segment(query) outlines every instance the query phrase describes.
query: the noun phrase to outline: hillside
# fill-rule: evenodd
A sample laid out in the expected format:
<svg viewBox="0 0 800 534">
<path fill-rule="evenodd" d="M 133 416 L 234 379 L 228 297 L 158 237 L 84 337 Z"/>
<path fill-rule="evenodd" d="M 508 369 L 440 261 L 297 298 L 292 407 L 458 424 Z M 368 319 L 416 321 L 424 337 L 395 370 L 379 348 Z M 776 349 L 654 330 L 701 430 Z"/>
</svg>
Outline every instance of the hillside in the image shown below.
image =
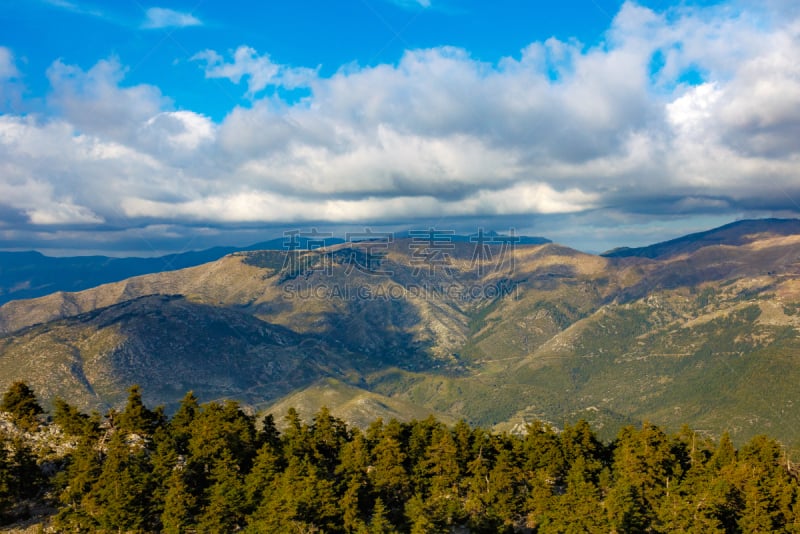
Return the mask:
<svg viewBox="0 0 800 534">
<path fill-rule="evenodd" d="M 800 414 L 796 409 L 800 368 L 800 232 L 790 233 L 795 221 L 739 222 L 701 235 L 696 245 L 687 236 L 678 249 L 655 256 L 606 257 L 586 254 L 554 244 L 479 247 L 475 242 L 455 241 L 430 247 L 413 238 L 382 242 L 343 243 L 315 251 L 244 251 L 198 267 L 138 277 L 76 293 L 59 293 L 0 306 L 0 357 L 4 361 L 0 387 L 20 378 L 31 382 L 46 402 L 61 393 L 84 407 L 116 405 L 130 383 L 141 383 L 154 403 L 175 404 L 183 390 L 193 389 L 202 400 L 235 397 L 255 409 L 296 405 L 310 413 L 326 402 L 341 409 L 342 418 L 352 422 L 383 416 L 434 414 L 510 430 L 537 418 L 559 427 L 581 418 L 589 420 L 605 438 L 613 435 L 621 425 L 646 419 L 671 428 L 687 423 L 714 437 L 727 430 L 739 442 L 763 431 L 787 441 L 800 439 Z"/>
<path fill-rule="evenodd" d="M 212 262 L 234 252 L 262 250 L 286 250 L 288 246 L 305 250 L 323 245 L 329 246 L 343 243 L 342 239 L 325 234 L 317 239 L 302 235 L 282 237 L 242 247 L 224 246 L 153 257 L 118 257 L 96 256 L 53 257 L 34 251 L 0 251 L 0 305 L 15 300 L 35 298 L 57 292 L 75 292 L 141 275 L 173 271 Z M 525 245 L 550 243 L 546 238 L 531 236 L 518 236 L 518 243 Z M 469 242 L 474 236 L 453 235 L 452 240 L 459 242 Z M 487 232 L 488 237 L 496 236 L 496 232 Z M 407 232 L 397 237 L 409 237 Z"/>
<path fill-rule="evenodd" d="M 140 275 L 181 269 L 215 261 L 233 252 L 247 250 L 283 250 L 285 239 L 279 238 L 243 247 L 216 247 L 155 257 L 118 257 L 97 256 L 51 257 L 35 251 L 14 252 L 0 251 L 0 305 L 12 300 L 35 298 L 59 291 L 78 291 Z M 299 237 L 298 245 L 305 247 L 308 243 L 308 238 Z M 325 244 L 335 244 L 342 240 L 330 238 L 325 240 Z"/>
<path fill-rule="evenodd" d="M 800 220 L 796 219 L 772 219 L 743 220 L 738 221 L 710 230 L 687 235 L 663 242 L 643 247 L 632 248 L 628 247 L 622 247 L 603 253 L 604 257 L 641 257 L 655 259 L 692 253 L 702 248 L 715 245 L 739 246 L 772 237 L 795 235 L 800 234 Z"/>
</svg>

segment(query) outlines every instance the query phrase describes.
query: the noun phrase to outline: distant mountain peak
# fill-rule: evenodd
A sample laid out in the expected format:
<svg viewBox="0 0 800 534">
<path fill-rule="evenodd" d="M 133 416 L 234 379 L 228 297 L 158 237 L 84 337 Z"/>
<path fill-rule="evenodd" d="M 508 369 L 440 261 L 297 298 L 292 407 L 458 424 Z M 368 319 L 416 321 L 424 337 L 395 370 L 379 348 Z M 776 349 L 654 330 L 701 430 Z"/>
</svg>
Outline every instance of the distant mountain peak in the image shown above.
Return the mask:
<svg viewBox="0 0 800 534">
<path fill-rule="evenodd" d="M 742 246 L 763 238 L 800 234 L 800 219 L 764 218 L 766 219 L 752 219 L 736 221 L 710 230 L 689 234 L 670 240 L 642 247 L 620 247 L 603 253 L 602 256 L 612 258 L 638 257 L 653 259 L 661 259 L 691 253 L 708 246 L 719 245 Z"/>
</svg>

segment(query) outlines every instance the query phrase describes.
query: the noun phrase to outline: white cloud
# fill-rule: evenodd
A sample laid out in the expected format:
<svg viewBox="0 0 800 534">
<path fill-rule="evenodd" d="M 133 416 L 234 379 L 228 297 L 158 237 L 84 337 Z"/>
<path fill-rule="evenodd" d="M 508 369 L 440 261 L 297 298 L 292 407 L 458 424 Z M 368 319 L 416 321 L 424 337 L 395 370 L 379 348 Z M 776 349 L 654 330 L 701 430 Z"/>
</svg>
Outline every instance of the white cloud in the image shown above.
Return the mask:
<svg viewBox="0 0 800 534">
<path fill-rule="evenodd" d="M 346 66 L 331 76 L 274 62 L 269 55 L 243 45 L 226 55 L 209 49 L 194 56 L 207 76 L 240 84 L 251 105 L 233 108 L 219 123 L 192 110 L 176 110 L 155 85 L 125 85 L 125 69 L 114 57 L 86 70 L 57 61 L 47 71 L 52 87 L 46 116 L 0 115 L 0 214 L 5 206 L 35 225 L 103 221 L 124 226 L 127 220 L 203 224 L 273 223 L 306 221 L 357 222 L 412 220 L 419 217 L 574 216 L 598 209 L 627 221 L 644 213 L 704 213 L 795 210 L 790 198 L 800 198 L 800 52 L 800 21 L 785 17 L 767 26 L 759 19 L 719 8 L 679 8 L 664 14 L 627 2 L 615 18 L 604 43 L 590 48 L 576 41 L 551 39 L 530 44 L 518 54 L 489 64 L 475 59 L 465 50 L 449 47 L 407 51 L 395 65 Z M 298 102 L 285 102 L 268 89 L 306 87 L 309 95 Z M 18 74 L 11 53 L 0 48 L 0 70 Z M 690 85 L 682 77 L 691 68 L 703 73 L 704 83 Z M 652 73 L 653 57 L 663 58 L 661 69 Z"/>
<path fill-rule="evenodd" d="M 157 29 L 161 28 L 199 26 L 203 23 L 192 14 L 173 10 L 166 8 L 153 7 L 146 10 L 145 14 L 146 18 L 141 27 L 147 29 Z"/>
<path fill-rule="evenodd" d="M 74 204 L 68 198 L 66 200 L 32 209 L 27 212 L 30 218 L 31 223 L 39 225 L 92 224 L 103 223 L 103 219 L 84 206 L 78 206 Z"/>
<path fill-rule="evenodd" d="M 202 147 L 214 141 L 216 129 L 212 121 L 203 115 L 188 111 L 175 111 L 173 112 L 162 112 L 146 120 L 139 132 L 139 140 L 144 144 L 149 144 L 153 150 L 158 152 L 177 151 L 192 153 Z"/>
<path fill-rule="evenodd" d="M 157 114 L 170 102 L 162 96 L 160 90 L 154 86 L 140 85 L 129 87 L 120 87 L 126 71 L 117 58 L 102 60 L 86 72 L 75 66 L 66 64 L 59 60 L 53 63 L 46 72 L 53 90 L 48 97 L 48 105 L 82 132 L 104 136 L 114 140 L 129 142 L 134 138 L 140 124 Z"/>
<path fill-rule="evenodd" d="M 11 50 L 5 47 L 0 46 L 0 112 L 10 111 L 13 112 L 18 112 L 22 101 L 24 86 L 21 80 L 21 74 L 17 67 L 15 58 Z"/>
<path fill-rule="evenodd" d="M 666 105 L 667 117 L 671 124 L 683 134 L 689 135 L 705 124 L 713 115 L 713 106 L 719 100 L 721 93 L 714 82 L 701 84 L 690 89 L 683 95 Z"/>
<path fill-rule="evenodd" d="M 233 61 L 227 64 L 224 58 L 214 50 L 206 50 L 195 55 L 191 59 L 195 61 L 205 62 L 205 78 L 225 78 L 238 85 L 243 78 L 247 77 L 247 95 L 252 98 L 269 86 L 283 86 L 291 89 L 306 86 L 316 77 L 316 71 L 304 68 L 292 68 L 274 63 L 267 54 L 259 55 L 257 51 L 247 46 L 240 46 L 233 53 Z"/>
<path fill-rule="evenodd" d="M 8 48 L 0 46 L 0 82 L 11 79 L 17 78 L 19 75 L 12 52 Z"/>
</svg>

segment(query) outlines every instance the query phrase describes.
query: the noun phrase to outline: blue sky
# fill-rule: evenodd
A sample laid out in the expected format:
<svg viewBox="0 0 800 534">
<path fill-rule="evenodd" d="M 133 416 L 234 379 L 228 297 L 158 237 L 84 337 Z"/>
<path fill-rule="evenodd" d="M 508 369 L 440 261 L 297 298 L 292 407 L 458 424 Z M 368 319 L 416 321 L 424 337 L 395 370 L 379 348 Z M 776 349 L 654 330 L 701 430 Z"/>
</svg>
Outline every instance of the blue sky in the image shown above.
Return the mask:
<svg viewBox="0 0 800 534">
<path fill-rule="evenodd" d="M 531 42 L 559 35 L 591 44 L 598 42 L 622 3 L 616 0 L 566 0 L 559 2 L 504 1 L 492 2 L 470 1 L 433 2 L 410 0 L 371 0 L 271 2 L 218 1 L 212 0 L 150 4 L 133 0 L 112 2 L 52 0 L 32 0 L 28 2 L 5 1 L 1 17 L 4 45 L 18 51 L 32 95 L 44 96 L 50 88 L 45 70 L 57 59 L 87 70 L 103 58 L 116 57 L 126 68 L 125 85 L 156 84 L 177 108 L 202 112 L 217 120 L 223 119 L 233 105 L 249 105 L 248 99 L 233 87 L 215 83 L 203 83 L 202 71 L 192 59 L 201 50 L 231 51 L 245 45 L 271 57 L 277 63 L 317 69 L 322 76 L 330 76 L 346 65 L 372 66 L 397 63 L 406 50 L 451 46 L 467 49 L 473 58 L 490 62 L 517 54 Z M 298 98 L 282 90 L 283 98 Z"/>
<path fill-rule="evenodd" d="M 0 1 L 0 249 L 37 249 L 49 253 L 155 254 L 222 244 L 246 244 L 312 226 L 335 231 L 366 227 L 392 229 L 434 225 L 468 232 L 480 227 L 510 228 L 590 251 L 653 242 L 747 217 L 798 215 L 800 204 L 800 11 L 794 1 L 691 2 L 591 0 L 537 1 L 367 0 L 272 2 L 217 1 L 167 2 L 63 0 Z"/>
</svg>

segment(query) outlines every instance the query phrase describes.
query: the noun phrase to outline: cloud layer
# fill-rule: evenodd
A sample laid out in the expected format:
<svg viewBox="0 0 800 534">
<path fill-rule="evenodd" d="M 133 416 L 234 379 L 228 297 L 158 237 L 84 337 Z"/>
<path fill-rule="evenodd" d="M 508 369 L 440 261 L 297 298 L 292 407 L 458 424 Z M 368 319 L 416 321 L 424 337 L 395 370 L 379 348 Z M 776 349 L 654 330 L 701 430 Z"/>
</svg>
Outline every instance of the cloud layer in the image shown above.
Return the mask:
<svg viewBox="0 0 800 534">
<path fill-rule="evenodd" d="M 421 217 L 525 217 L 599 213 L 625 221 L 644 215 L 800 212 L 800 17 L 777 1 L 772 12 L 750 12 L 747 7 L 676 8 L 662 14 L 628 2 L 615 17 L 602 43 L 593 47 L 552 38 L 490 64 L 476 60 L 466 50 L 447 47 L 407 51 L 398 63 L 364 67 L 349 65 L 324 78 L 316 68 L 276 64 L 267 53 L 243 45 L 233 51 L 203 50 L 192 58 L 209 83 L 230 83 L 252 101 L 248 107 L 235 107 L 219 123 L 192 110 L 177 110 L 156 85 L 125 85 L 126 68 L 115 58 L 102 59 L 87 70 L 56 60 L 46 72 L 51 88 L 43 114 L 15 115 L 9 102 L 20 98 L 19 79 L 23 66 L 7 48 L 0 48 L 0 105 L 11 111 L 0 118 L 0 236 L 11 240 L 57 227 L 123 229 L 135 225 L 221 225 L 318 222 L 351 223 L 412 222 Z M 192 16 L 154 7 L 147 12 L 149 28 L 200 24 Z"/>
</svg>

